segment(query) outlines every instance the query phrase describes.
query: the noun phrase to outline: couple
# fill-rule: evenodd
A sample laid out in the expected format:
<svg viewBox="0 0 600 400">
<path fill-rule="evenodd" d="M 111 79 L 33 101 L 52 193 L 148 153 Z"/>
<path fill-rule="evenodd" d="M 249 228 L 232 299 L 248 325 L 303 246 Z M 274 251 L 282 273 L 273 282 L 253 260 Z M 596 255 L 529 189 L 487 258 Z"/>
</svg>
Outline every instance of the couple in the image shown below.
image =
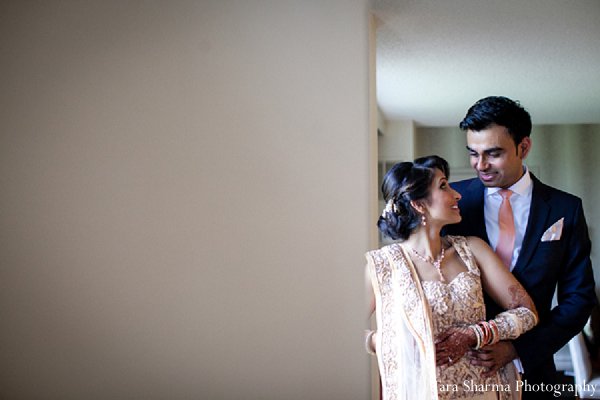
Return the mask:
<svg viewBox="0 0 600 400">
<path fill-rule="evenodd" d="M 531 122 L 529 114 L 518 103 L 503 97 L 487 97 L 473 105 L 459 126 L 467 132 L 467 148 L 478 178 L 448 185 L 448 164 L 435 155 L 395 165 L 385 176 L 382 188 L 386 206 L 378 222 L 381 232 L 400 242 L 367 253 L 368 272 L 374 295 L 372 310 L 376 312 L 377 330 L 367 333 L 366 348 L 377 355 L 382 383 L 383 399 L 475 398 L 480 399 L 553 398 L 553 390 L 545 388 L 556 383 L 553 354 L 582 329 L 596 303 L 595 288 L 589 255 L 591 247 L 580 199 L 543 184 L 528 171 L 523 162 L 531 148 Z M 557 286 L 558 306 L 551 309 L 552 296 Z M 521 372 L 524 380 L 532 390 L 528 390 L 518 381 Z"/>
</svg>

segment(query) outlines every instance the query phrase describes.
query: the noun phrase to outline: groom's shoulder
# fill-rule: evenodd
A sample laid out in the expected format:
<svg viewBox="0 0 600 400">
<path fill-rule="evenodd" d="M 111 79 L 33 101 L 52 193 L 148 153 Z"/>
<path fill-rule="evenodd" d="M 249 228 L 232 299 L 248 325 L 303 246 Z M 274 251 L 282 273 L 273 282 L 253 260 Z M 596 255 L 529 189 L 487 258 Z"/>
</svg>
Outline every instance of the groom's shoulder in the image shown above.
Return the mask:
<svg viewBox="0 0 600 400">
<path fill-rule="evenodd" d="M 574 194 L 567 192 L 563 190 L 549 185 L 541 182 L 538 178 L 534 178 L 533 185 L 534 183 L 534 191 L 537 184 L 537 190 L 547 197 L 550 200 L 569 205 L 581 203 L 582 201 L 580 197 Z"/>
</svg>

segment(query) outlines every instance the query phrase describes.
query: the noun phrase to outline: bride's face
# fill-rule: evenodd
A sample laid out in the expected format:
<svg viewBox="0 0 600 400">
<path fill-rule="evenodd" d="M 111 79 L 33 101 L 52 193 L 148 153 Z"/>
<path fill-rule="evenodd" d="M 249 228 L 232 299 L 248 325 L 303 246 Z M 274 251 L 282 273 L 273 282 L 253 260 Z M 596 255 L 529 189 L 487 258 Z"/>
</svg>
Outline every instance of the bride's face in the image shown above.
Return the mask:
<svg viewBox="0 0 600 400">
<path fill-rule="evenodd" d="M 427 219 L 433 221 L 437 222 L 443 225 L 458 223 L 461 219 L 460 211 L 458 205 L 461 195 L 449 186 L 447 178 L 441 170 L 435 168 L 435 174 L 430 188 L 430 192 L 425 205 L 426 209 Z"/>
</svg>

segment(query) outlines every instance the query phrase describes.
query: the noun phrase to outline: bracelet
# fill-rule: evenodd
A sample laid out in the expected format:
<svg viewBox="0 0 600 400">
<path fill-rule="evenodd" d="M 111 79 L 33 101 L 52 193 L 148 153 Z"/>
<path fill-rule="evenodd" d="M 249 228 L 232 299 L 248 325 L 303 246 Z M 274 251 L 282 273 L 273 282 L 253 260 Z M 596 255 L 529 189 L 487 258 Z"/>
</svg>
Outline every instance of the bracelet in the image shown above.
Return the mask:
<svg viewBox="0 0 600 400">
<path fill-rule="evenodd" d="M 479 326 L 477 325 L 470 325 L 469 327 L 475 334 L 477 342 L 474 348 L 476 350 L 480 349 L 482 347 L 483 343 L 483 332 Z"/>
<path fill-rule="evenodd" d="M 500 340 L 500 334 L 499 329 L 495 321 L 496 320 L 490 320 L 489 323 L 492 333 L 492 340 L 490 344 L 494 344 L 499 342 Z"/>
<path fill-rule="evenodd" d="M 473 349 L 478 350 L 488 345 L 492 345 L 500 341 L 500 332 L 496 322 L 497 321 L 491 320 L 489 321 L 482 321 L 475 324 L 469 326 L 475 334 L 477 341 L 476 345 Z"/>
<path fill-rule="evenodd" d="M 482 321 L 477 324 L 482 328 L 483 333 L 482 346 L 486 346 L 487 345 L 491 342 L 491 329 L 489 325 L 486 321 Z"/>
<path fill-rule="evenodd" d="M 374 330 L 369 330 L 371 331 L 366 331 L 365 342 L 365 348 L 367 353 L 372 355 L 376 355 L 376 353 L 373 349 L 372 343 L 372 339 L 373 335 L 377 332 Z"/>
</svg>

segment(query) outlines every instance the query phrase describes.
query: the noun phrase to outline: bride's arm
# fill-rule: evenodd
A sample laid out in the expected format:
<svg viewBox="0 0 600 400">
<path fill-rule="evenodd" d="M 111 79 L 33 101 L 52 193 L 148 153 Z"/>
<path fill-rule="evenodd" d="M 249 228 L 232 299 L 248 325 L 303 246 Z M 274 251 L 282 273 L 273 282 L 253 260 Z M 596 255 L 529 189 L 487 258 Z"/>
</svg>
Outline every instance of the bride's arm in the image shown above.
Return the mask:
<svg viewBox="0 0 600 400">
<path fill-rule="evenodd" d="M 473 254 L 481 272 L 481 277 L 483 289 L 495 302 L 506 310 L 515 310 L 521 308 L 527 309 L 533 315 L 537 324 L 537 311 L 531 298 L 522 286 L 492 250 L 487 243 L 480 239 L 475 237 L 469 237 L 467 240 Z"/>
<path fill-rule="evenodd" d="M 531 298 L 502 262 L 486 243 L 477 237 L 468 237 L 467 241 L 481 272 L 482 285 L 485 292 L 498 304 L 506 310 L 496 316 L 493 320 L 480 322 L 472 325 L 457 327 L 452 327 L 436 338 L 436 356 L 438 365 L 451 364 L 462 357 L 470 348 L 479 349 L 502 340 L 514 339 L 535 326 L 538 321 L 537 311 Z"/>
</svg>

